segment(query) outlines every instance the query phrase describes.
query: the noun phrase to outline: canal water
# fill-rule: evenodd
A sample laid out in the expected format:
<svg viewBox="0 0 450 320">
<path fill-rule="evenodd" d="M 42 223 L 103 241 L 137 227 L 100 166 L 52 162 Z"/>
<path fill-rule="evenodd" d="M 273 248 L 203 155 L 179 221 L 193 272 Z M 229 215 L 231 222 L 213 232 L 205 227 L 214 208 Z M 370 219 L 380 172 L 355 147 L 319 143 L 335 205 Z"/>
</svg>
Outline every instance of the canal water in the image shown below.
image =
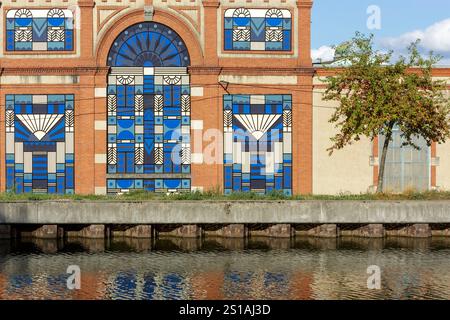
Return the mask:
<svg viewBox="0 0 450 320">
<path fill-rule="evenodd" d="M 75 239 L 59 241 L 30 239 L 0 241 L 0 299 L 450 299 L 450 238 L 418 239 L 398 238 L 376 239 L 348 238 L 332 239 L 298 238 L 294 240 L 258 238 L 244 240 L 236 239 L 207 238 L 202 240 L 167 238 L 154 241 L 122 238 L 124 239 L 98 240 Z M 80 270 L 80 289 L 71 290 L 67 288 L 68 266 L 78 266 Z M 380 289 L 368 289 L 368 266 L 379 266 L 381 273 Z"/>
</svg>

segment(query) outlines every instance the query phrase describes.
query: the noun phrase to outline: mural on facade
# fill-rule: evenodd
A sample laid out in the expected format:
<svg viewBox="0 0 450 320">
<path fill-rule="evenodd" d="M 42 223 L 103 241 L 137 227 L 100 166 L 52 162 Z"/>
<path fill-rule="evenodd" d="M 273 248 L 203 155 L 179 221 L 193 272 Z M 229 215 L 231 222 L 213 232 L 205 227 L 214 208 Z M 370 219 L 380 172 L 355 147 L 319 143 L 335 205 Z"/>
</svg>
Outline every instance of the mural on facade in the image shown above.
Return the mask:
<svg viewBox="0 0 450 320">
<path fill-rule="evenodd" d="M 292 46 L 291 43 L 291 37 L 292 25 L 291 14 L 289 10 L 281 9 L 254 9 L 239 8 L 235 9 L 229 9 L 225 11 L 224 18 L 224 50 L 249 51 L 290 51 Z"/>
<path fill-rule="evenodd" d="M 282 191 L 286 194 L 292 194 L 292 99 L 290 95 L 224 95 L 224 187 L 225 193 L 248 191 L 259 193 L 266 193 L 275 190 Z"/>
<path fill-rule="evenodd" d="M 28 9 L 8 10 L 6 17 L 6 51 L 72 51 L 74 48 L 73 12 L 69 10 L 55 9 Z"/>
<path fill-rule="evenodd" d="M 6 95 L 6 115 L 5 119 L 6 127 L 6 178 L 7 190 L 19 193 L 27 192 L 42 193 L 74 193 L 74 95 Z"/>
<path fill-rule="evenodd" d="M 108 56 L 108 65 L 112 67 L 108 82 L 107 94 L 108 114 L 107 183 L 108 193 L 126 192 L 137 189 L 160 192 L 190 191 L 190 79 L 186 69 L 190 62 L 187 49 L 183 41 L 173 30 L 159 23 L 150 22 L 134 25 L 122 32 L 114 42 Z"/>
</svg>

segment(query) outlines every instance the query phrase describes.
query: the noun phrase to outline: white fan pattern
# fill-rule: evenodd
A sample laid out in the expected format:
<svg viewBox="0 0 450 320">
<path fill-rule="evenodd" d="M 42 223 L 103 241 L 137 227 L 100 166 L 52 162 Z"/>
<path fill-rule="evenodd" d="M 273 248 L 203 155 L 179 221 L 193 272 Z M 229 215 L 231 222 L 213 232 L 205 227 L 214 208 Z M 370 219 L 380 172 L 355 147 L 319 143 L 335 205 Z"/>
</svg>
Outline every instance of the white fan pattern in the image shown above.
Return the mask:
<svg viewBox="0 0 450 320">
<path fill-rule="evenodd" d="M 279 119 L 281 115 L 277 114 L 237 114 L 239 115 L 234 115 L 237 120 L 242 123 L 243 126 L 254 136 L 257 141 L 275 124 L 275 122 Z"/>
<path fill-rule="evenodd" d="M 42 140 L 42 139 L 58 122 L 63 116 L 62 114 L 21 114 L 17 115 L 18 119 L 28 128 L 28 130 L 34 134 L 38 140 Z"/>
</svg>

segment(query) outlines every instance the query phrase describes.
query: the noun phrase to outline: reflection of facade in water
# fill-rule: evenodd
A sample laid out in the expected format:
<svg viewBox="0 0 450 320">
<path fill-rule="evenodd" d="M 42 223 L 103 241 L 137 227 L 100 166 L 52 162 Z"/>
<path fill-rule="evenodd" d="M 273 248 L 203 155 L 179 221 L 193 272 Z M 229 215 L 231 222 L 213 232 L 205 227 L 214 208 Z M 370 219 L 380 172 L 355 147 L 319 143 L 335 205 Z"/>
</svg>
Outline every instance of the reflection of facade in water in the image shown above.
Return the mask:
<svg viewBox="0 0 450 320">
<path fill-rule="evenodd" d="M 290 299 L 301 300 L 308 300 L 313 299 L 313 290 L 312 286 L 313 280 L 313 272 L 303 272 L 299 271 L 294 273 L 291 278 L 289 291 L 290 293 Z"/>
<path fill-rule="evenodd" d="M 103 272 L 96 273 L 90 272 L 81 274 L 81 290 L 67 290 L 66 285 L 67 275 L 0 275 L 0 299 L 81 299 L 85 300 L 104 299 L 143 299 L 147 300 L 180 299 L 204 299 L 208 300 L 219 299 L 311 299 L 311 275 L 300 273 L 290 276 L 286 274 L 267 272 L 253 272 L 243 273 L 231 272 L 227 273 L 219 272 L 199 272 L 189 276 L 173 273 L 142 273 L 119 271 L 107 277 Z"/>
<path fill-rule="evenodd" d="M 81 279 L 81 290 L 73 290 L 71 298 L 76 299 L 86 300 L 90 300 L 105 299 L 106 297 L 106 283 L 107 275 L 103 272 L 83 272 Z"/>
<path fill-rule="evenodd" d="M 7 276 L 1 273 L 0 274 L 0 299 L 8 299 L 8 297 L 6 293 L 6 290 L 8 282 Z"/>
<path fill-rule="evenodd" d="M 166 299 L 174 300 L 177 299 L 192 299 L 192 292 L 189 280 L 186 276 L 174 273 L 142 273 L 118 271 L 119 272 L 109 277 L 106 292 L 107 297 L 111 299 L 122 299 L 126 298 L 131 299 L 161 300 Z"/>
<path fill-rule="evenodd" d="M 144 253 L 128 251 L 109 251 L 86 254 L 67 250 L 63 253 L 47 254 L 14 254 L 8 253 L 0 255 L 0 299 L 347 299 L 351 298 L 376 299 L 382 298 L 403 299 L 423 297 L 438 298 L 450 298 L 450 275 L 447 270 L 450 264 L 448 247 L 441 244 L 425 247 L 420 243 L 406 245 L 401 242 L 392 242 L 381 248 L 365 243 L 333 249 L 320 243 L 313 243 L 300 249 L 297 242 L 293 249 L 273 250 L 262 249 L 236 251 L 223 249 L 190 251 L 160 249 Z M 367 265 L 378 264 L 382 272 L 382 290 L 367 290 L 367 276 Z M 81 291 L 66 289 L 67 265 L 76 264 L 81 268 Z"/>
<path fill-rule="evenodd" d="M 192 297 L 193 299 L 212 300 L 224 299 L 223 287 L 224 285 L 224 275 L 223 271 L 205 271 L 207 272 L 196 273 L 191 277 L 193 293 Z"/>
</svg>

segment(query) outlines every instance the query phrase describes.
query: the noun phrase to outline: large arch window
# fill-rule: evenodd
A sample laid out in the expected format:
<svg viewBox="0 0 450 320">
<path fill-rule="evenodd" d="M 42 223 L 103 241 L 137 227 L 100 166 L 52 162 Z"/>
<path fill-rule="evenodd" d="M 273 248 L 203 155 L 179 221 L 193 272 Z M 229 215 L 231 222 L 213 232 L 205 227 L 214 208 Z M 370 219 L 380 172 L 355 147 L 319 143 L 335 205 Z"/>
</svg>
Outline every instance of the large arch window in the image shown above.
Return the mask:
<svg viewBox="0 0 450 320">
<path fill-rule="evenodd" d="M 108 65 L 116 67 L 186 67 L 190 65 L 190 58 L 185 43 L 175 31 L 159 23 L 151 22 L 153 23 L 141 23 L 132 26 L 120 34 L 114 42 L 109 52 L 108 59 Z"/>
<path fill-rule="evenodd" d="M 108 54 L 108 65 L 112 67 L 108 80 L 107 96 L 108 116 L 107 177 L 107 193 L 119 193 L 134 190 L 143 190 L 159 192 L 171 192 L 190 191 L 190 80 L 187 71 L 190 61 L 186 45 L 176 32 L 164 25 L 154 22 L 147 22 L 134 25 L 123 31 L 115 40 Z"/>
</svg>

